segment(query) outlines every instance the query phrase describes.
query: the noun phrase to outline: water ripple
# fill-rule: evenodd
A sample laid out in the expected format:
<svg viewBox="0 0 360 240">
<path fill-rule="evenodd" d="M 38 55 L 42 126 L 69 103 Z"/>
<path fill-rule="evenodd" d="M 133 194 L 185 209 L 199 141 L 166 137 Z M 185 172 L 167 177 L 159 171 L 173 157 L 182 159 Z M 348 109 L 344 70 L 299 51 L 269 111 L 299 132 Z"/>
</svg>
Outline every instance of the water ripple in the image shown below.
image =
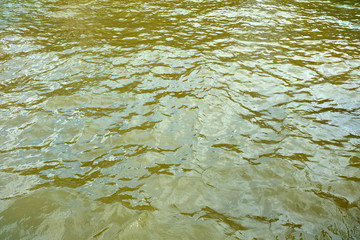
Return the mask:
<svg viewBox="0 0 360 240">
<path fill-rule="evenodd" d="M 360 15 L 360 6 L 355 0 L 339 1 L 257 0 L 235 1 L 231 0 L 143 1 L 82 0 L 76 2 L 52 0 L 36 1 L 5 1 L 0 4 L 0 96 L 1 113 L 0 118 L 0 186 L 0 238 L 5 239 L 28 239 L 39 238 L 66 239 L 90 238 L 105 239 L 297 239 L 330 238 L 357 239 L 360 208 L 358 185 L 359 161 L 358 149 L 359 143 L 359 25 L 356 17 Z"/>
</svg>

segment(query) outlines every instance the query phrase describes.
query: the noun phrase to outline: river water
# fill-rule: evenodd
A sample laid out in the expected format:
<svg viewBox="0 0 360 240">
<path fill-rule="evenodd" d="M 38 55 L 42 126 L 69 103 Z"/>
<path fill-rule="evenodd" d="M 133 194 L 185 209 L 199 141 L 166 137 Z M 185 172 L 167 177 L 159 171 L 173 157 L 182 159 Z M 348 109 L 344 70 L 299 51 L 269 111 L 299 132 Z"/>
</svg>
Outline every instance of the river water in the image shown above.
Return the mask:
<svg viewBox="0 0 360 240">
<path fill-rule="evenodd" d="M 360 239 L 360 139 L 360 3 L 355 0 L 78 0 L 1 0 L 0 9 L 0 239 L 156 239 Z"/>
</svg>

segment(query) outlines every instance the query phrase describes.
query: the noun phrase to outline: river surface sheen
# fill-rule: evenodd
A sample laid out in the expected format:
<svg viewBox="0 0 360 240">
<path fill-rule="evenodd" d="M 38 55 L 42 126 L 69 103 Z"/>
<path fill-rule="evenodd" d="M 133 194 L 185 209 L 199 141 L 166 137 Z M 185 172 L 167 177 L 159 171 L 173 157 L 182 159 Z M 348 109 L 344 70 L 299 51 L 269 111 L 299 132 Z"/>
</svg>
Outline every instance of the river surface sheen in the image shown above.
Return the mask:
<svg viewBox="0 0 360 240">
<path fill-rule="evenodd" d="M 192 239 L 196 240 L 271 239 L 360 239 L 360 2 L 355 0 L 48 0 L 0 0 L 0 239 L 71 240 L 90 239 L 153 240 Z"/>
</svg>

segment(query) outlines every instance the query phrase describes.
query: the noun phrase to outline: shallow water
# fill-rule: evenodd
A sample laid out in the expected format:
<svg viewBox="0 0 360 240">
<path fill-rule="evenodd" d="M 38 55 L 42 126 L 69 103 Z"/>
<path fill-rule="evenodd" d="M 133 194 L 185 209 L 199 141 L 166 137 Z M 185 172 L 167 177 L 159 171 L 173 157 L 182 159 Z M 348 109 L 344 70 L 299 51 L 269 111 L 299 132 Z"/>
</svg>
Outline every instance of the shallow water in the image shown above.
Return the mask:
<svg viewBox="0 0 360 240">
<path fill-rule="evenodd" d="M 360 157 L 359 153 L 360 123 L 359 77 L 360 73 L 360 5 L 358 1 L 322 0 L 141 0 L 135 1 L 117 0 L 1 0 L 0 5 L 0 142 L 0 239 L 360 239 Z"/>
</svg>

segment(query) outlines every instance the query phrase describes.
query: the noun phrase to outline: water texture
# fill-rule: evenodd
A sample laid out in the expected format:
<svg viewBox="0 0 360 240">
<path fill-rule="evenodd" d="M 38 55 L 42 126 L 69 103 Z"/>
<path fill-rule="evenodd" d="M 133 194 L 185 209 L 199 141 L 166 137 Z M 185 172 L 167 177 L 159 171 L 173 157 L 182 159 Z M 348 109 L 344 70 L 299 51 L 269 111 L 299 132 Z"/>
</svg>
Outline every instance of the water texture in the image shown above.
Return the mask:
<svg viewBox="0 0 360 240">
<path fill-rule="evenodd" d="M 360 3 L 355 0 L 78 0 L 0 0 L 0 239 L 71 239 L 277 239 L 360 239 L 360 93 Z"/>
</svg>

